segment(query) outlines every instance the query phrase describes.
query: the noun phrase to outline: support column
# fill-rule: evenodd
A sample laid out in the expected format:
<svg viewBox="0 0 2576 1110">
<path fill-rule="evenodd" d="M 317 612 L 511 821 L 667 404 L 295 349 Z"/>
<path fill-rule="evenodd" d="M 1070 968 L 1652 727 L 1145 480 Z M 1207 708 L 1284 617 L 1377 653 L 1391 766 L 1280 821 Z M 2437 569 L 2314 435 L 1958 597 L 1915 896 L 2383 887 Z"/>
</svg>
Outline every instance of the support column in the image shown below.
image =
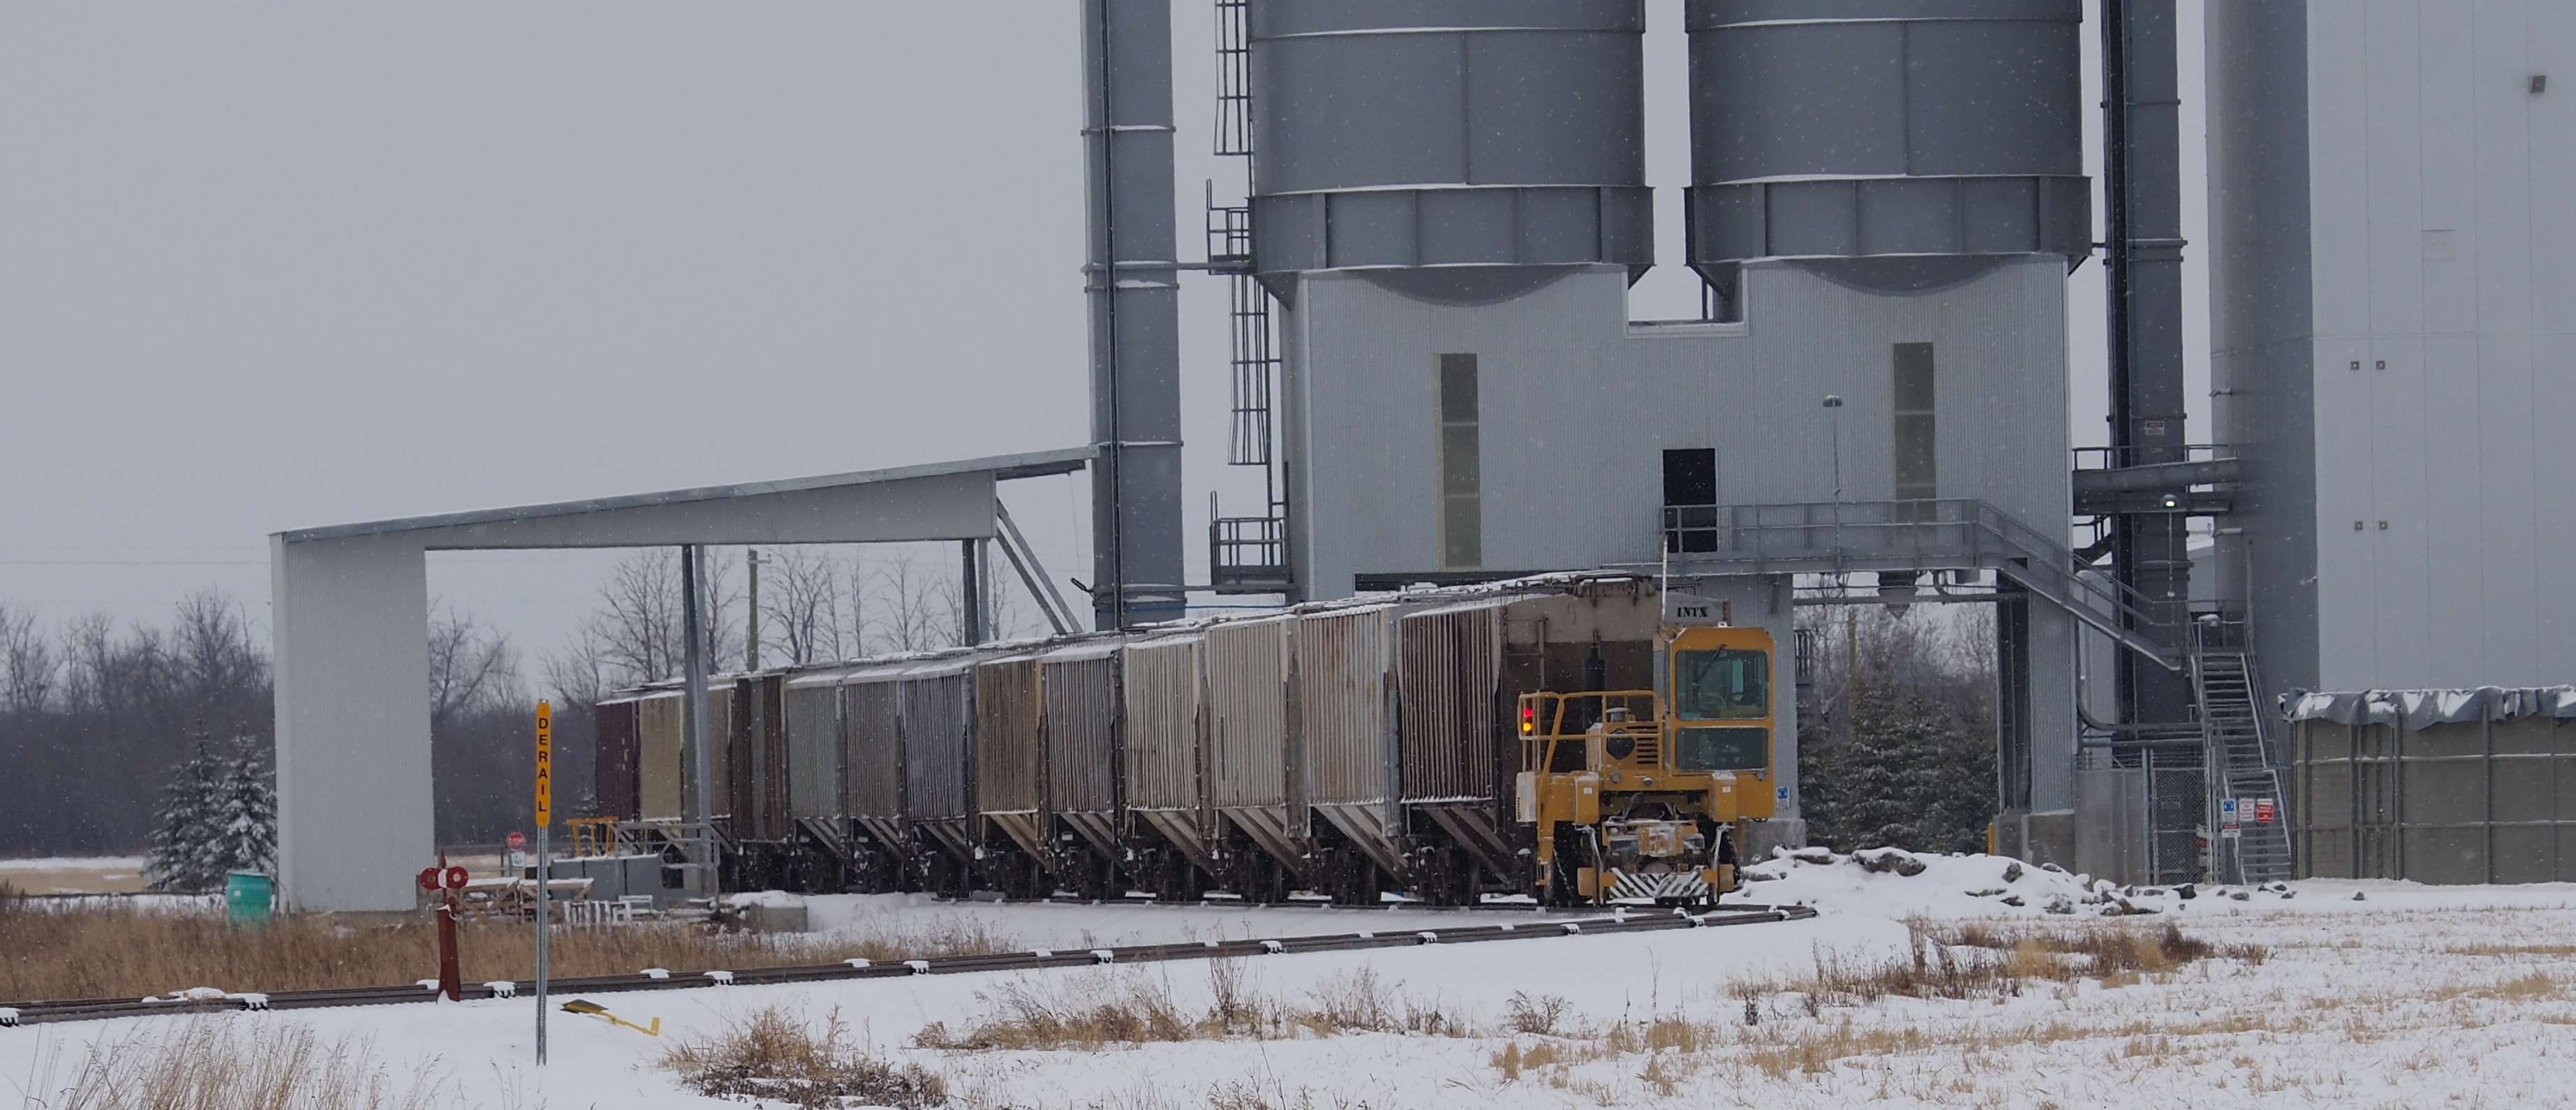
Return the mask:
<svg viewBox="0 0 2576 1110">
<path fill-rule="evenodd" d="M 710 744 L 704 591 L 705 546 L 691 543 L 682 547 L 683 658 L 686 741 L 692 779 L 685 799 L 689 819 L 698 825 L 697 846 L 693 852 L 690 888 L 701 897 L 718 893 L 717 859 L 712 833 L 712 760 Z"/>
<path fill-rule="evenodd" d="M 1096 624 L 1105 629 L 1176 618 L 1185 613 L 1183 537 L 1170 0 L 1082 0 L 1088 257 L 1085 283 L 1089 303 L 1094 436 L 1093 507 L 1096 558 L 1093 597 Z"/>
<path fill-rule="evenodd" d="M 426 580 L 422 547 L 399 537 L 362 537 L 294 542 L 272 537 L 274 683 L 281 901 L 287 908 L 407 912 L 417 906 L 416 872 L 435 860 Z"/>
<path fill-rule="evenodd" d="M 2030 602 L 2027 592 L 2005 579 L 1997 585 L 1998 600 L 1995 604 L 1997 697 L 1996 702 L 1998 811 L 2026 812 L 2032 808 L 2032 737 L 2030 705 Z"/>
<path fill-rule="evenodd" d="M 979 548 L 982 541 L 963 539 L 960 543 L 961 555 L 960 597 L 961 601 L 961 642 L 969 646 L 983 643 L 989 638 L 990 622 L 985 611 L 988 603 L 984 586 L 985 580 Z"/>
</svg>

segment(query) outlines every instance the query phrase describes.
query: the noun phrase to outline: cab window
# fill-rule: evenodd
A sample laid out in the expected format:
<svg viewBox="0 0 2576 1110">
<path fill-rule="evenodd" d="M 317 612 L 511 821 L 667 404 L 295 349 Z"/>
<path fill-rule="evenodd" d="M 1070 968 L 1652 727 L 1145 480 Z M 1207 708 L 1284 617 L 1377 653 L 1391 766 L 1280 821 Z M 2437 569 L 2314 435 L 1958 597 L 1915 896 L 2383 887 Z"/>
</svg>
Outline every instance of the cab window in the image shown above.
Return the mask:
<svg viewBox="0 0 2576 1110">
<path fill-rule="evenodd" d="M 1769 717 L 1768 680 L 1768 652 L 1752 649 L 1719 648 L 1712 650 L 1686 650 L 1674 652 L 1674 699 L 1677 717 L 1686 720 L 1749 720 Z"/>
<path fill-rule="evenodd" d="M 1769 763 L 1768 730 L 1757 726 L 1704 726 L 1676 730 L 1675 770 L 1691 772 L 1763 770 Z"/>
</svg>

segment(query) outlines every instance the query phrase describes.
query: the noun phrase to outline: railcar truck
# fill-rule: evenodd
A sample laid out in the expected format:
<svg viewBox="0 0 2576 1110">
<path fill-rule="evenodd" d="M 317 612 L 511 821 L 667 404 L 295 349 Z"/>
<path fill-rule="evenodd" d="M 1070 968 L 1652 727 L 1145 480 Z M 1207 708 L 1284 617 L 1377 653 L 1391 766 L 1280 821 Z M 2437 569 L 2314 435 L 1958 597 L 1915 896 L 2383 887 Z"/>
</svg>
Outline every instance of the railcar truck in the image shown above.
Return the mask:
<svg viewBox="0 0 2576 1110">
<path fill-rule="evenodd" d="M 1707 905 L 1734 888 L 1740 824 L 1774 814 L 1772 639 L 1761 627 L 1678 623 L 1668 618 L 1655 635 L 1654 689 L 1524 693 L 1517 699 L 1522 761 L 1516 784 L 1516 816 L 1533 834 L 1534 890 L 1542 902 L 1555 905 L 1625 903 Z M 1688 613 L 1695 607 L 1685 602 L 1666 611 Z"/>
</svg>

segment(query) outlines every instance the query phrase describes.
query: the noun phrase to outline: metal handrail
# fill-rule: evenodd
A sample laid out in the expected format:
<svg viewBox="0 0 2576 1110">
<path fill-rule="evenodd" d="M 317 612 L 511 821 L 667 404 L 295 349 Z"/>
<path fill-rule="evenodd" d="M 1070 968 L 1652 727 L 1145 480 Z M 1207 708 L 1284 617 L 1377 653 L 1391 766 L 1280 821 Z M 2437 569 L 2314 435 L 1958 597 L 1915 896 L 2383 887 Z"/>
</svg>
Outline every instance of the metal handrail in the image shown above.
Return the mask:
<svg viewBox="0 0 2576 1110">
<path fill-rule="evenodd" d="M 2116 580 L 2083 574 L 2066 548 L 1980 499 L 1950 498 L 1911 500 L 1808 502 L 1737 505 L 1666 506 L 1662 510 L 1662 529 L 1669 552 L 1686 561 L 1694 557 L 1768 564 L 1805 562 L 1844 571 L 1856 560 L 1893 560 L 1992 568 L 2064 607 L 2082 621 L 2170 670 L 2182 668 L 2172 650 L 2139 633 L 2143 630 L 2171 629 L 2177 620 L 2156 615 L 2176 606 L 2147 599 Z"/>
<path fill-rule="evenodd" d="M 2186 444 L 2178 447 L 2148 446 L 2107 447 L 2097 446 L 2072 448 L 2076 470 L 2116 469 L 2136 463 L 2123 463 L 2116 461 L 2125 456 L 2133 459 L 2148 452 L 2181 452 L 2177 458 L 2158 460 L 2168 462 L 2205 462 L 2236 458 L 2234 444 Z"/>
<path fill-rule="evenodd" d="M 1289 573 L 1285 520 L 1274 517 L 1228 517 L 1211 520 L 1209 530 L 1211 580 L 1220 587 L 1284 583 Z"/>
</svg>

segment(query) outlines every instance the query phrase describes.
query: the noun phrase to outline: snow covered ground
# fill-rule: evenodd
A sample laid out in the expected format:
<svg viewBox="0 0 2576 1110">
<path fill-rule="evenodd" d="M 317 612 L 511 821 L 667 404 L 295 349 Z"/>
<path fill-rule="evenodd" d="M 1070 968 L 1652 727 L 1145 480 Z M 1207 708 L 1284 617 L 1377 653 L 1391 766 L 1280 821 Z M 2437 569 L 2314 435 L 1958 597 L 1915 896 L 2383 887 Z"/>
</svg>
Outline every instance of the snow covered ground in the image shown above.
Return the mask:
<svg viewBox="0 0 2576 1110">
<path fill-rule="evenodd" d="M 550 1067 L 532 1068 L 532 1003 L 523 1000 L 0 1028 L 0 1110 L 48 1105 L 100 1039 L 167 1037 L 193 1020 L 269 1034 L 292 1024 L 365 1044 L 391 1076 L 435 1076 L 441 1106 L 674 1108 L 728 1105 L 686 1093 L 655 1062 L 663 1045 L 777 1004 L 819 1020 L 835 1011 L 874 1052 L 943 1074 L 955 1105 L 975 1107 L 1338 1107 L 1847 1106 L 2168 1107 L 2186 1105 L 2474 1107 L 2576 1106 L 2576 886 L 2453 887 L 2314 881 L 2277 891 L 2107 891 L 2072 876 L 1984 856 L 1881 860 L 1883 871 L 1821 854 L 1765 864 L 1747 900 L 1815 904 L 1815 920 L 1706 930 L 1255 958 L 1240 963 L 1238 992 L 1286 1007 L 1348 1007 L 1365 996 L 1403 1024 L 1444 1030 L 1193 1041 L 1091 1051 L 946 1052 L 909 1047 L 927 1024 L 967 1030 L 1013 990 L 1068 1009 L 1145 993 L 1196 1014 L 1226 985 L 1203 963 L 607 995 L 596 999 L 630 1021 L 663 1021 L 658 1040 L 590 1017 L 553 1016 Z M 1428 911 L 951 905 L 894 897 L 813 899 L 817 928 L 921 934 L 973 926 L 1028 947 L 1323 933 L 1501 917 Z M 1965 998 L 1819 998 L 1819 971 L 1995 957 L 1986 949 L 1923 947 L 1917 932 L 2142 929 L 2168 925 L 2234 952 L 2139 975 L 2030 979 Z M 1511 1032 L 1516 1011 L 1533 1026 L 1552 998 L 1565 1000 L 1553 1034 Z"/>
</svg>

